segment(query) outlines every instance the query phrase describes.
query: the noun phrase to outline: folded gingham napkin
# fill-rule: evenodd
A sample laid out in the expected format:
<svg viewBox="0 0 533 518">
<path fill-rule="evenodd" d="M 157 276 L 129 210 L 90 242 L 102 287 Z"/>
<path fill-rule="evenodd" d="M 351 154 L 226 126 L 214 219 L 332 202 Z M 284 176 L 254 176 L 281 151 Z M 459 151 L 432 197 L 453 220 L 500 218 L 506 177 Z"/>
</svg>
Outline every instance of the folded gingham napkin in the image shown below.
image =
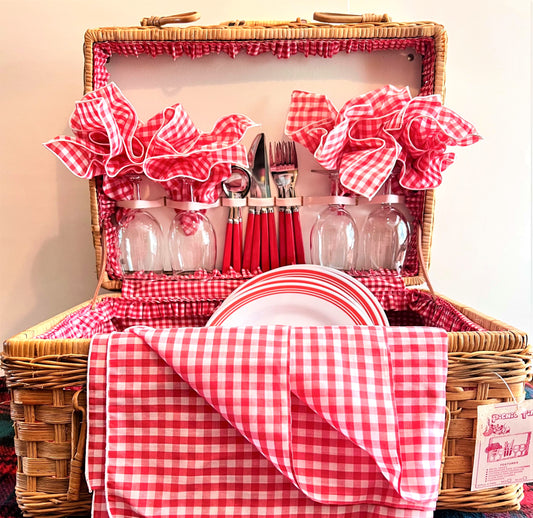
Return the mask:
<svg viewBox="0 0 533 518">
<path fill-rule="evenodd" d="M 338 170 L 341 184 L 348 190 L 369 198 L 374 196 L 396 167 L 400 167 L 399 180 L 403 187 L 414 190 L 435 188 L 442 182 L 442 173 L 454 160 L 454 154 L 447 152 L 448 146 L 466 146 L 477 142 L 480 138 L 474 126 L 443 105 L 439 95 L 420 96 L 412 98 L 408 89 L 388 85 L 349 100 L 339 111 L 326 96 L 297 90 L 292 93 L 285 129 L 287 135 L 308 149 L 323 167 L 330 170 Z"/>
<path fill-rule="evenodd" d="M 248 165 L 246 149 L 239 143 L 247 130 L 257 125 L 244 115 L 233 114 L 221 118 L 207 134 L 199 131 L 180 104 L 169 107 L 156 114 L 145 123 L 140 121 L 133 107 L 114 82 L 85 95 L 76 105 L 69 123 L 74 136 L 59 136 L 45 143 L 45 147 L 55 154 L 71 172 L 82 178 L 91 178 L 103 175 L 103 190 L 110 198 L 116 200 L 132 199 L 134 189 L 128 174 L 143 174 L 163 184 L 174 195 L 176 179 L 188 178 L 192 180 L 195 201 L 210 203 L 218 198 L 217 186 L 231 174 L 231 164 Z"/>
<path fill-rule="evenodd" d="M 443 330 L 418 327 L 313 327 L 266 326 L 234 328 L 189 328 L 158 330 L 143 327 L 92 339 L 89 373 L 89 424 L 87 478 L 95 496 L 94 517 L 247 516 L 355 517 L 372 516 L 431 517 L 437 499 L 444 420 L 447 341 Z"/>
<path fill-rule="evenodd" d="M 152 179 L 164 183 L 175 199 L 180 200 L 183 195 L 181 187 L 183 178 L 191 179 L 195 201 L 212 202 L 218 198 L 218 187 L 222 181 L 230 176 L 232 164 L 248 167 L 247 148 L 239 144 L 247 130 L 257 125 L 244 115 L 234 114 L 223 117 L 217 121 L 210 133 L 201 133 L 181 105 L 176 105 L 163 111 L 161 115 L 162 122 L 149 144 L 147 149 L 144 169 L 147 176 Z"/>
</svg>

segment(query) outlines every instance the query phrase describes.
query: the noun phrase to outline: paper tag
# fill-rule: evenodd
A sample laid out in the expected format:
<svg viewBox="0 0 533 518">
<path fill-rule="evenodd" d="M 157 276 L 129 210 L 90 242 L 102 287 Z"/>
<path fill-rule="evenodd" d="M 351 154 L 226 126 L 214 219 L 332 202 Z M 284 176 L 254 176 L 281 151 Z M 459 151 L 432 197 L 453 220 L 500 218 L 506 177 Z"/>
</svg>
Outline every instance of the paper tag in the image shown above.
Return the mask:
<svg viewBox="0 0 533 518">
<path fill-rule="evenodd" d="M 527 400 L 520 403 L 510 402 L 478 406 L 478 414 L 475 452 L 471 490 L 479 490 L 514 484 L 519 484 L 533 481 L 533 450 L 531 443 L 533 432 L 533 400 Z"/>
</svg>

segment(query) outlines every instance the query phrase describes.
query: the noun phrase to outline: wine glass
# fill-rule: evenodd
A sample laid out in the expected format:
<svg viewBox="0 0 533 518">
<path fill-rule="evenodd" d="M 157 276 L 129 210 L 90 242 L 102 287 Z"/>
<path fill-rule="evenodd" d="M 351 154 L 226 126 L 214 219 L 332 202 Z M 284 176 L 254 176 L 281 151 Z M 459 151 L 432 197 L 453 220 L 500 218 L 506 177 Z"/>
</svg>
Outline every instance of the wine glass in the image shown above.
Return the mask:
<svg viewBox="0 0 533 518">
<path fill-rule="evenodd" d="M 338 198 L 335 203 L 329 204 L 318 216 L 311 230 L 310 241 L 311 263 L 331 267 L 341 270 L 354 270 L 356 266 L 358 243 L 358 232 L 355 220 L 346 209 L 344 204 L 338 202 Z M 312 171 L 328 174 L 330 180 L 332 196 L 340 197 L 341 193 L 338 171 Z"/>
<path fill-rule="evenodd" d="M 215 269 L 217 251 L 215 230 L 208 217 L 200 210 L 189 209 L 177 211 L 170 225 L 169 240 L 170 259 L 173 273 L 178 274 L 191 273 L 200 269 L 211 271 Z M 183 179 L 183 189 L 190 202 L 194 203 L 192 184 L 189 179 Z"/>
<path fill-rule="evenodd" d="M 118 233 L 120 264 L 124 277 L 129 277 L 138 272 L 148 272 L 161 273 L 163 269 L 163 233 L 160 225 L 153 215 L 145 210 L 136 208 L 128 208 L 118 224 Z M 141 200 L 140 186 L 142 174 L 129 174 L 128 177 L 133 185 L 134 200 Z"/>
<path fill-rule="evenodd" d="M 403 267 L 411 231 L 408 218 L 393 205 L 402 201 L 401 197 L 393 195 L 391 191 L 390 177 L 384 187 L 384 194 L 373 199 L 372 203 L 378 204 L 369 214 L 363 228 L 363 249 L 370 268 L 381 268 L 394 270 L 400 273 Z"/>
</svg>

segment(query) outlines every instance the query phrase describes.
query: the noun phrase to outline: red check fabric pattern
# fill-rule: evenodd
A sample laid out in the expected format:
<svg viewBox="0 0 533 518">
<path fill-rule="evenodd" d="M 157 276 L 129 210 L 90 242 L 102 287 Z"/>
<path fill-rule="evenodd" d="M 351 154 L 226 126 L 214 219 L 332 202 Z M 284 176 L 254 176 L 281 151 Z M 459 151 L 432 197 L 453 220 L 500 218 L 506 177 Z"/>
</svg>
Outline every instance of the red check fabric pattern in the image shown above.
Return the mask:
<svg viewBox="0 0 533 518">
<path fill-rule="evenodd" d="M 454 161 L 454 154 L 446 152 L 449 145 L 468 146 L 481 139 L 474 126 L 449 109 L 442 105 L 440 96 L 430 95 L 412 98 L 408 89 L 388 85 L 349 100 L 340 110 L 336 109 L 326 96 L 297 90 L 292 93 L 284 133 L 313 153 L 316 160 L 326 169 L 339 171 L 340 182 L 346 189 L 368 198 L 373 198 L 399 163 L 401 169 L 398 179 L 403 188 L 417 190 L 435 188 L 442 182 L 442 172 Z"/>
<path fill-rule="evenodd" d="M 421 94 L 431 94 L 434 90 L 434 71 L 436 55 L 435 42 L 432 37 L 412 37 L 408 38 L 386 38 L 322 39 L 274 40 L 203 41 L 114 41 L 94 42 L 93 47 L 93 88 L 102 87 L 110 81 L 110 73 L 106 66 L 109 58 L 115 55 L 138 56 L 144 54 L 154 56 L 167 55 L 174 59 L 185 57 L 195 59 L 211 54 L 226 54 L 233 59 L 239 54 L 246 54 L 252 56 L 268 53 L 280 59 L 288 59 L 292 56 L 299 54 L 309 57 L 331 58 L 339 53 L 370 52 L 388 50 L 400 51 L 405 49 L 414 50 L 421 55 L 422 65 L 421 76 L 422 80 Z"/>
<path fill-rule="evenodd" d="M 90 360 L 98 366 L 90 370 L 89 390 L 97 393 L 89 398 L 89 420 L 108 423 L 104 439 L 101 427 L 89 425 L 88 480 L 95 493 L 94 516 L 268 516 L 430 516 L 437 497 L 444 417 L 447 344 L 445 332 L 430 328 L 292 328 L 285 325 L 250 328 L 192 328 L 161 330 L 138 328 L 93 339 Z M 106 405 L 100 403 L 104 386 Z"/>
<path fill-rule="evenodd" d="M 199 272 L 181 280 L 155 279 L 149 281 L 128 279 L 123 283 L 122 297 L 107 297 L 100 299 L 94 308 L 88 304 L 70 313 L 56 325 L 38 337 L 42 339 L 90 338 L 97 334 L 121 331 L 134 325 L 146 325 L 157 328 L 172 327 L 193 327 L 204 326 L 217 307 L 239 286 L 248 278 L 241 275 L 233 277 L 216 273 Z M 355 277 L 369 288 L 386 311 L 392 325 L 414 325 L 443 328 L 450 332 L 485 331 L 483 327 L 475 323 L 444 299 L 416 289 L 407 289 L 396 272 L 381 270 L 357 272 Z"/>
<path fill-rule="evenodd" d="M 139 120 L 134 108 L 113 82 L 85 95 L 76 105 L 70 120 L 70 127 L 75 136 L 59 136 L 45 143 L 45 147 L 55 154 L 72 173 L 86 179 L 104 175 L 103 190 L 107 196 L 114 200 L 133 199 L 134 188 L 128 174 L 144 174 L 148 177 L 163 184 L 172 196 L 181 193 L 181 186 L 184 178 L 191 181 L 186 198 L 176 197 L 177 201 L 193 201 L 210 203 L 218 199 L 218 188 L 221 182 L 231 174 L 231 164 L 248 167 L 247 149 L 239 143 L 247 130 L 257 125 L 245 115 L 234 114 L 223 117 L 217 121 L 210 132 L 204 133 L 197 129 L 191 119 L 180 104 L 165 108 L 145 123 Z"/>
</svg>

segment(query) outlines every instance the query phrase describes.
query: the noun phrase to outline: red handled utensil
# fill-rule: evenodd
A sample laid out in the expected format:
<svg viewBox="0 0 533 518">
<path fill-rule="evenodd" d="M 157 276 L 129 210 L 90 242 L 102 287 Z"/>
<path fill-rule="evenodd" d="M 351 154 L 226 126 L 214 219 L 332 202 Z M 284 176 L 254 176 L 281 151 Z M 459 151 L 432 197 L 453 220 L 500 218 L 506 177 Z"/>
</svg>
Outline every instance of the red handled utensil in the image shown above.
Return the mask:
<svg viewBox="0 0 533 518">
<path fill-rule="evenodd" d="M 254 222 L 256 215 L 254 207 L 249 207 L 247 223 L 244 244 L 244 250 L 243 254 L 242 267 L 244 270 L 251 271 L 252 253 L 253 232 L 254 228 Z"/>
<path fill-rule="evenodd" d="M 265 136 L 263 132 L 256 136 L 251 146 L 249 154 L 249 161 L 252 165 L 251 172 L 252 178 L 250 196 L 254 198 L 264 199 L 262 203 L 258 203 L 253 213 L 253 218 L 248 220 L 246 233 L 244 259 L 243 268 L 248 265 L 248 256 L 250 256 L 250 271 L 253 272 L 259 268 L 264 272 L 279 265 L 279 256 L 273 204 L 271 200 L 269 164 L 265 146 Z"/>
<path fill-rule="evenodd" d="M 235 271 L 240 272 L 243 266 L 242 235 L 242 218 L 240 204 L 230 205 L 229 216 L 226 230 L 224 250 L 222 271 L 227 272 L 231 266 Z M 249 171 L 239 166 L 234 165 L 231 169 L 232 173 L 222 184 L 223 191 L 230 200 L 235 200 L 244 198 L 247 194 L 250 188 L 251 178 Z"/>
<path fill-rule="evenodd" d="M 296 261 L 297 264 L 305 264 L 305 251 L 303 241 L 302 229 L 301 224 L 299 208 L 294 206 L 292 209 L 292 216 L 293 222 L 295 243 Z"/>
<path fill-rule="evenodd" d="M 295 197 L 295 192 L 294 188 L 298 173 L 298 167 L 296 151 L 294 142 L 278 142 L 273 145 L 270 143 L 270 164 L 271 174 L 278 189 L 279 198 L 289 199 Z M 280 262 L 282 266 L 293 264 L 301 264 L 305 263 L 305 256 L 299 211 L 297 206 L 293 206 L 289 203 L 280 210 L 280 249 L 282 252 L 280 255 Z"/>
</svg>

